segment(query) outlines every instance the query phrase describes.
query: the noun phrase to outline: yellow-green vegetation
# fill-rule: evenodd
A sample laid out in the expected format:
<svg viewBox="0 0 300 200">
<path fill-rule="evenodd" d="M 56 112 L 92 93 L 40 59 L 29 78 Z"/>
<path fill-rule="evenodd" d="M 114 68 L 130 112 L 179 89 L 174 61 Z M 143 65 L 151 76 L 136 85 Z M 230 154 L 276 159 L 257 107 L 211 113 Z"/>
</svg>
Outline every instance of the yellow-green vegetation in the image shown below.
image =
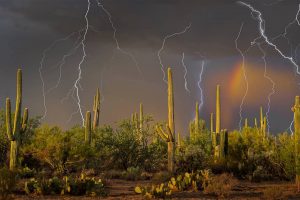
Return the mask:
<svg viewBox="0 0 300 200">
<path fill-rule="evenodd" d="M 199 103 L 195 103 L 195 118 L 191 121 L 189 129 L 186 133 L 176 134 L 174 119 L 174 93 L 172 71 L 168 68 L 168 115 L 167 122 L 155 122 L 153 117 L 145 112 L 143 103 L 139 104 L 139 112 L 135 112 L 130 119 L 125 119 L 112 125 L 99 125 L 100 107 L 100 92 L 98 88 L 94 98 L 93 111 L 86 111 L 85 127 L 77 125 L 67 130 L 41 123 L 38 117 L 28 119 L 28 109 L 24 109 L 24 114 L 21 118 L 22 86 L 22 72 L 18 69 L 17 78 L 17 84 L 16 107 L 15 112 L 11 114 L 11 101 L 7 98 L 5 110 L 0 110 L 0 167 L 7 167 L 0 171 L 0 177 L 4 177 L 0 185 L 0 190 L 10 194 L 12 190 L 5 190 L 5 184 L 14 185 L 17 177 L 26 181 L 25 192 L 33 194 L 103 195 L 107 193 L 105 182 L 99 181 L 98 177 L 102 180 L 116 178 L 135 181 L 140 180 L 158 181 L 161 183 L 148 186 L 138 186 L 135 191 L 147 197 L 155 197 L 164 198 L 178 191 L 187 191 L 202 192 L 224 197 L 228 195 L 231 189 L 236 182 L 235 178 L 252 181 L 283 180 L 295 181 L 300 189 L 299 149 L 300 145 L 300 101 L 297 95 L 293 109 L 294 115 L 294 134 L 292 135 L 286 132 L 275 135 L 269 133 L 265 114 L 263 108 L 257 109 L 258 120 L 248 118 L 241 130 L 229 131 L 222 126 L 221 85 L 216 86 L 216 106 L 210 117 L 210 127 L 206 126 L 205 120 L 201 118 L 199 111 Z M 96 178 L 78 177 L 83 171 Z"/>
</svg>

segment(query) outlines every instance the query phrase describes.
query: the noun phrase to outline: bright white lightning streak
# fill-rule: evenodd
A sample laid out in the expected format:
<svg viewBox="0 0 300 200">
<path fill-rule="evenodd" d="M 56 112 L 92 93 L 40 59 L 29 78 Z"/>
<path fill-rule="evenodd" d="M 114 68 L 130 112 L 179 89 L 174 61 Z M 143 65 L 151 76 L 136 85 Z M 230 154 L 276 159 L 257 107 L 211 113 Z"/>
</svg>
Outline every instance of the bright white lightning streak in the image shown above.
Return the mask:
<svg viewBox="0 0 300 200">
<path fill-rule="evenodd" d="M 44 62 L 47 54 L 57 43 L 68 40 L 69 39 L 78 32 L 73 32 L 64 38 L 59 39 L 55 41 L 47 48 L 43 51 L 42 58 L 40 62 L 39 73 L 40 78 L 42 83 L 42 91 L 43 99 L 44 113 L 40 120 L 42 120 L 46 117 L 47 113 L 46 98 L 46 94 L 47 92 L 45 90 L 45 84 L 43 76 L 43 71 L 42 73 L 44 66 Z"/>
<path fill-rule="evenodd" d="M 85 119 L 84 118 L 82 111 L 81 105 L 81 101 L 79 93 L 80 81 L 82 78 L 82 71 L 81 67 L 83 63 L 84 62 L 87 55 L 85 50 L 86 46 L 85 44 L 86 38 L 89 28 L 89 21 L 87 16 L 88 16 L 90 8 L 91 2 L 90 4 L 90 0 L 88 0 L 88 6 L 86 12 L 84 16 L 86 23 L 84 34 L 82 39 L 80 43 L 82 47 L 82 49 L 83 55 L 81 60 L 78 65 L 78 76 L 74 84 L 74 87 L 76 91 L 77 100 L 78 110 L 81 116 L 82 120 L 82 125 L 84 126 Z"/>
<path fill-rule="evenodd" d="M 133 54 L 132 54 L 129 52 L 124 50 L 120 47 L 119 42 L 116 36 L 117 30 L 117 29 L 114 24 L 112 20 L 112 17 L 110 13 L 104 6 L 100 1 L 101 0 L 96 0 L 98 7 L 99 7 L 104 11 L 107 16 L 113 30 L 113 38 L 116 44 L 116 49 L 125 55 L 126 55 L 132 59 L 135 64 L 135 65 L 137 69 L 141 76 L 142 74 L 142 72 L 136 59 Z"/>
<path fill-rule="evenodd" d="M 189 94 L 190 92 L 190 90 L 188 88 L 187 78 L 186 78 L 188 70 L 187 72 L 187 68 L 184 62 L 185 56 L 184 51 L 182 55 L 182 60 L 181 60 L 183 68 L 184 68 L 184 77 L 185 85 L 185 89 Z"/>
<path fill-rule="evenodd" d="M 201 86 L 203 71 L 204 73 L 205 61 L 206 60 L 203 60 L 201 66 L 201 70 L 199 76 L 199 80 L 197 84 L 199 89 L 200 89 L 200 100 L 199 109 L 200 111 L 204 103 L 203 92 L 203 90 Z"/>
<path fill-rule="evenodd" d="M 267 107 L 266 118 L 268 129 L 268 134 L 269 132 L 270 127 L 269 122 L 269 116 L 271 100 L 271 96 L 275 94 L 275 83 L 267 73 L 267 69 L 266 54 L 264 50 L 263 49 L 259 43 L 258 46 L 259 49 L 262 53 L 263 54 L 262 59 L 264 63 L 264 77 L 269 80 L 272 85 L 272 90 L 268 95 L 268 102 Z"/>
<path fill-rule="evenodd" d="M 163 42 L 161 47 L 158 51 L 157 54 L 161 68 L 161 70 L 163 74 L 163 80 L 166 84 L 167 82 L 166 78 L 165 80 L 166 75 L 164 69 L 164 68 L 161 57 L 161 53 L 164 49 L 165 44 L 167 39 L 183 34 L 189 30 L 191 26 L 191 22 L 189 25 L 185 27 L 185 29 L 179 32 L 174 32 L 176 33 L 170 34 L 168 35 L 163 38 Z"/>
<path fill-rule="evenodd" d="M 259 27 L 258 25 L 259 31 L 261 36 L 267 44 L 274 48 L 283 58 L 288 60 L 293 64 L 296 69 L 296 73 L 300 75 L 299 68 L 299 67 L 293 58 L 293 57 L 286 56 L 274 43 L 272 43 L 266 35 L 265 33 L 264 22 L 265 22 L 263 18 L 262 19 L 262 14 L 261 12 L 257 10 L 249 4 L 246 3 L 241 1 L 238 1 L 238 3 L 249 8 L 251 11 L 257 14 L 257 19 L 259 23 Z M 252 44 L 257 44 L 256 39 L 255 40 L 250 43 Z M 297 23 L 298 23 L 298 18 L 297 21 L 296 19 Z M 296 17 L 297 18 L 298 14 Z"/>
<path fill-rule="evenodd" d="M 242 23 L 239 30 L 238 34 L 235 40 L 235 46 L 237 50 L 240 54 L 242 58 L 242 64 L 243 74 L 246 86 L 246 89 L 241 102 L 240 107 L 239 115 L 240 115 L 239 127 L 241 131 L 242 124 L 243 115 L 242 117 L 243 106 L 244 102 L 248 93 L 248 90 L 249 86 L 246 74 L 245 63 L 245 57 L 242 51 L 241 50 L 240 48 L 239 50 L 238 44 L 238 40 L 242 31 L 244 23 Z"/>
<path fill-rule="evenodd" d="M 271 46 L 285 59 L 289 60 L 296 69 L 296 73 L 300 76 L 299 67 L 298 65 L 292 56 L 287 56 L 273 43 L 269 40 L 265 33 L 264 22 L 263 17 L 262 19 L 262 14 L 261 12 L 257 10 L 249 4 L 245 3 L 241 1 L 238 1 L 238 3 L 247 7 L 253 12 L 257 14 L 257 19 L 259 23 L 259 31 L 261 36 L 267 44 Z M 298 11 L 295 18 L 295 20 L 299 26 L 300 24 L 298 18 L 298 16 L 300 12 L 300 3 L 299 5 Z M 291 131 L 291 129 L 293 122 L 291 122 L 289 127 Z M 257 43 L 255 39 L 252 43 L 253 44 Z M 286 27 L 285 32 L 287 29 Z"/>
</svg>

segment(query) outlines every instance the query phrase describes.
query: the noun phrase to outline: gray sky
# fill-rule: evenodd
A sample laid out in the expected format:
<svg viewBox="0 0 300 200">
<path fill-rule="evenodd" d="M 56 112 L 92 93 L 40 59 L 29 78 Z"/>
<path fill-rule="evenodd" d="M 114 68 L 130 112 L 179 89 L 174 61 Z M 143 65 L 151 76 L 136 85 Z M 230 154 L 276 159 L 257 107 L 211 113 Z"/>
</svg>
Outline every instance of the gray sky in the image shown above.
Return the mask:
<svg viewBox="0 0 300 200">
<path fill-rule="evenodd" d="M 166 120 L 167 114 L 166 89 L 157 54 L 162 45 L 163 38 L 170 34 L 183 31 L 185 27 L 191 24 L 190 28 L 186 33 L 167 39 L 161 56 L 165 70 L 169 65 L 173 69 L 175 88 L 176 129 L 186 134 L 188 121 L 194 118 L 194 101 L 200 101 L 200 91 L 198 84 L 202 61 L 206 60 L 201 85 L 203 89 L 204 103 L 200 111 L 201 117 L 208 121 L 210 112 L 214 112 L 215 84 L 221 84 L 222 94 L 222 112 L 223 128 L 231 129 L 239 128 L 239 114 L 240 104 L 245 93 L 245 80 L 241 69 L 242 58 L 235 46 L 235 41 L 243 22 L 243 28 L 238 41 L 238 47 L 244 52 L 255 38 L 259 37 L 258 22 L 248 8 L 230 0 L 154 0 L 150 1 L 140 0 L 105 0 L 101 2 L 109 13 L 116 29 L 116 37 L 122 50 L 134 56 L 142 73 L 139 72 L 132 58 L 118 50 L 113 37 L 114 31 L 104 10 L 97 6 L 96 0 L 91 0 L 90 10 L 87 16 L 90 25 L 85 42 L 87 56 L 81 66 L 82 73 L 80 96 L 83 112 L 92 109 L 93 96 L 97 87 L 101 87 L 103 98 L 100 117 L 101 124 L 112 123 L 130 116 L 132 112 L 137 111 L 140 102 L 144 102 L 145 112 L 153 115 L 155 120 Z M 77 39 L 81 40 L 78 34 L 86 25 L 84 16 L 88 5 L 88 0 L 0 0 L 0 66 L 0 103 L 3 108 L 5 97 L 15 97 L 15 77 L 16 69 L 22 67 L 24 75 L 24 106 L 30 107 L 31 115 L 43 115 L 44 111 L 41 80 L 39 76 L 39 70 L 44 51 L 57 40 L 74 33 L 69 39 L 58 42 L 46 52 L 42 72 L 46 91 L 56 86 L 60 71 L 58 65 L 62 58 L 72 50 Z M 284 59 L 270 46 L 262 43 L 262 47 L 266 53 L 267 73 L 276 84 L 275 94 L 271 96 L 271 105 L 269 113 L 269 123 L 273 132 L 285 131 L 292 118 L 291 106 L 295 95 L 299 94 L 299 76 L 295 74 L 295 67 L 288 60 Z M 75 114 L 69 122 L 70 114 L 77 110 L 77 104 L 71 97 L 62 102 L 72 87 L 78 75 L 78 65 L 82 57 L 82 45 L 72 55 L 66 58 L 61 70 L 61 83 L 46 95 L 47 114 L 43 122 L 68 127 L 81 122 L 80 114 Z M 267 112 L 268 97 L 272 89 L 272 84 L 264 75 L 264 67 L 261 50 L 254 46 L 245 55 L 245 68 L 249 86 L 248 94 L 245 99 L 241 116 L 249 118 L 251 124 L 254 117 L 258 117 L 260 104 Z M 293 0 L 257 0 L 255 1 L 245 1 L 261 12 L 265 22 L 266 35 L 271 39 L 285 32 L 285 27 L 295 19 L 300 2 Z M 297 46 L 300 42 L 299 32 L 300 28 L 297 23 L 292 23 L 287 30 L 286 38 L 282 37 L 272 40 L 285 55 L 292 56 L 297 61 L 298 57 Z M 184 69 L 181 62 L 183 52 L 185 56 L 185 64 L 187 68 L 187 85 L 190 93 L 185 90 Z"/>
</svg>

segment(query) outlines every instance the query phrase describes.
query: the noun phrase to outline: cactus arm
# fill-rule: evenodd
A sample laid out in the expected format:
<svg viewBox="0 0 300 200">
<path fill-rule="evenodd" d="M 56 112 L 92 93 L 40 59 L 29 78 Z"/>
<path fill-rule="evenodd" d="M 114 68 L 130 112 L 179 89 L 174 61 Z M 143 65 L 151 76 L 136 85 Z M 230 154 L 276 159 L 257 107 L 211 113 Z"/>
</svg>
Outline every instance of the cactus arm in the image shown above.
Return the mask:
<svg viewBox="0 0 300 200">
<path fill-rule="evenodd" d="M 163 129 L 159 126 L 157 124 L 156 129 L 156 130 L 158 134 L 164 141 L 168 141 L 169 140 L 168 135 L 164 133 Z"/>
<path fill-rule="evenodd" d="M 14 137 L 12 133 L 11 120 L 11 102 L 9 98 L 7 98 L 6 101 L 6 125 L 7 135 L 10 141 L 13 141 L 14 139 Z"/>
<path fill-rule="evenodd" d="M 172 133 L 170 128 L 168 124 L 166 124 L 166 130 L 168 137 L 169 141 L 174 142 L 175 142 L 175 139 L 173 134 Z"/>
<path fill-rule="evenodd" d="M 22 122 L 22 126 L 20 127 L 22 127 L 22 131 L 20 132 L 24 133 L 27 129 L 28 125 L 28 108 L 25 108 L 24 110 Z"/>
</svg>

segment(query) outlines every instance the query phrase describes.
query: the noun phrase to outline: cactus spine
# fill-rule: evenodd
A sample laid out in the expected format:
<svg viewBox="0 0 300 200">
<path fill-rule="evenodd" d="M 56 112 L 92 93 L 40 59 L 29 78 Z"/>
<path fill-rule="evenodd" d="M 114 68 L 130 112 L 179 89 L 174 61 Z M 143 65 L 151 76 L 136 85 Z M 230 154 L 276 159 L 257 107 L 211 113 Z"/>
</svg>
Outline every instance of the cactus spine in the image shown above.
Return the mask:
<svg viewBox="0 0 300 200">
<path fill-rule="evenodd" d="M 17 162 L 18 146 L 20 142 L 21 136 L 26 130 L 27 129 L 28 115 L 28 110 L 29 109 L 25 108 L 23 116 L 23 120 L 21 117 L 22 95 L 22 70 L 18 68 L 17 75 L 17 86 L 16 105 L 13 126 L 12 128 L 11 115 L 11 103 L 9 98 L 6 99 L 6 123 L 7 135 L 10 141 L 10 161 L 9 166 L 10 170 L 14 170 L 17 166 Z"/>
<path fill-rule="evenodd" d="M 165 140 L 168 144 L 168 171 L 172 173 L 174 172 L 175 151 L 175 134 L 174 115 L 174 100 L 173 87 L 172 72 L 170 68 L 168 68 L 168 122 L 166 125 L 166 131 L 163 130 L 161 126 L 156 126 L 157 132 L 163 140 Z"/>
<path fill-rule="evenodd" d="M 100 109 L 100 92 L 98 87 L 95 97 L 94 95 L 94 103 L 93 108 L 94 116 L 93 123 L 93 127 L 94 131 L 99 125 L 99 121 Z"/>
<path fill-rule="evenodd" d="M 92 134 L 91 119 L 91 112 L 89 111 L 86 112 L 85 127 L 85 141 L 87 144 L 91 145 L 92 138 Z"/>
<path fill-rule="evenodd" d="M 296 96 L 295 99 L 295 104 L 292 108 L 292 110 L 294 113 L 294 133 L 295 151 L 295 161 L 296 167 L 295 165 L 296 171 L 296 175 L 295 179 L 297 187 L 298 187 L 298 192 L 300 189 L 300 154 L 299 156 L 300 148 L 300 100 L 299 96 Z"/>
</svg>

